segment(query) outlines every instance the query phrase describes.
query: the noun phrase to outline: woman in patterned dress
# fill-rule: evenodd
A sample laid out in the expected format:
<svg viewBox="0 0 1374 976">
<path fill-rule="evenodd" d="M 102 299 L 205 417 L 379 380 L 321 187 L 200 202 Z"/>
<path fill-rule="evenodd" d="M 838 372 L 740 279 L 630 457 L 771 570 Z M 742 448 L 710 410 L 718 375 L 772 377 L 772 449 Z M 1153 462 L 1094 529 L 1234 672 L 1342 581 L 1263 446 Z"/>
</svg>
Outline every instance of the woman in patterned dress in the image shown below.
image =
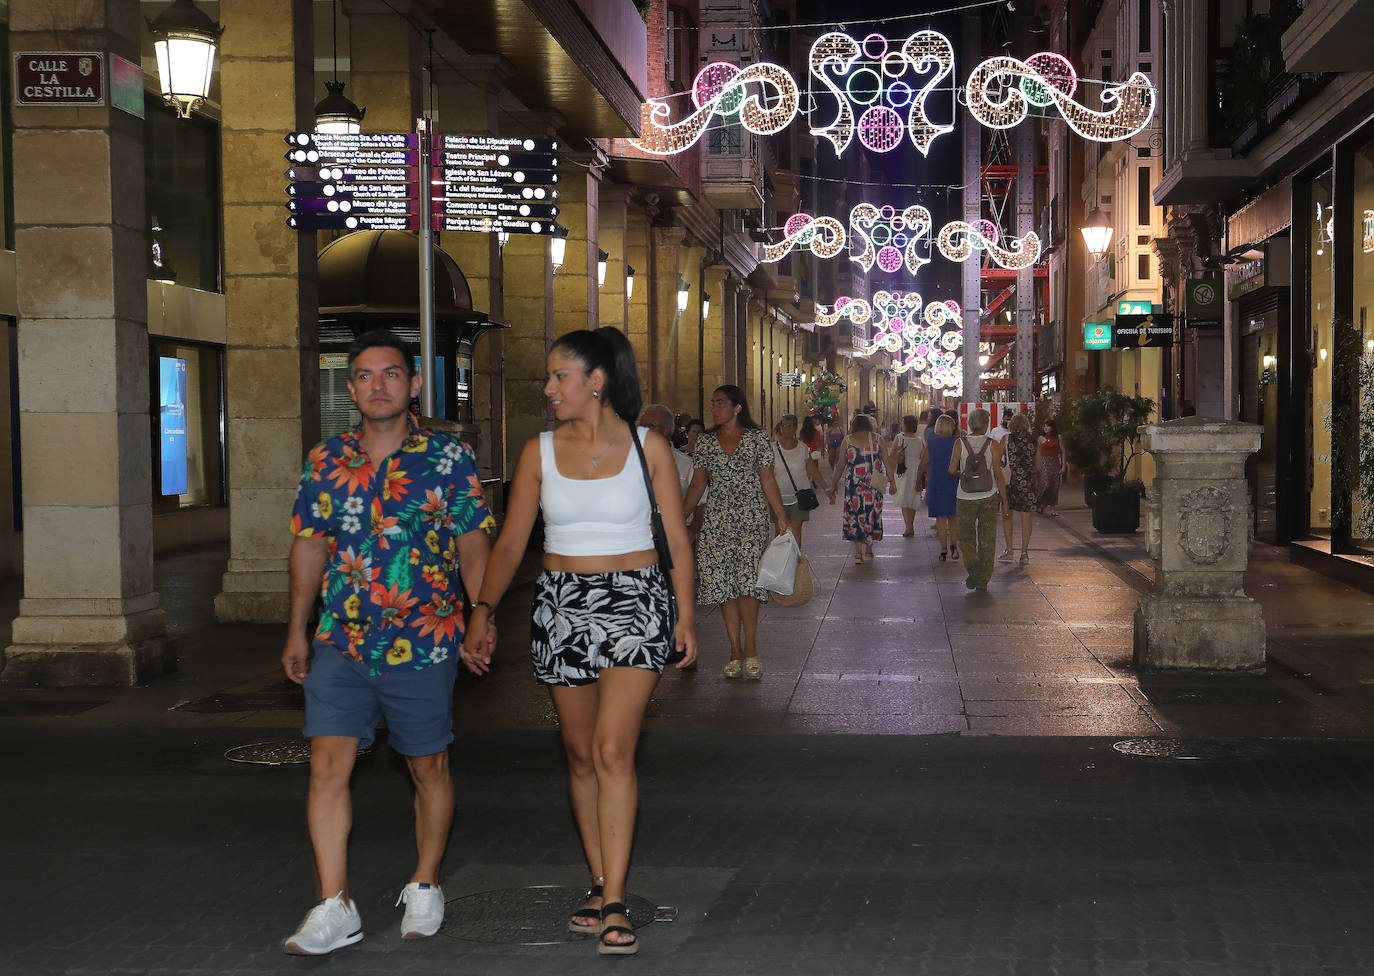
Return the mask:
<svg viewBox="0 0 1374 976">
<path fill-rule="evenodd" d="M 855 543 L 855 564 L 861 564 L 865 557 L 873 559 L 872 542 L 883 538 L 882 514 L 883 496 L 873 485 L 872 478 L 875 471 L 885 471 L 881 443 L 875 431 L 873 418 L 860 413 L 854 418 L 849 436 L 845 442 L 843 539 Z"/>
<path fill-rule="evenodd" d="M 692 455 L 695 471 L 685 499 L 685 511 L 692 511 L 708 485 L 710 490 L 697 547 L 696 603 L 702 605 L 720 604 L 730 646 L 730 659 L 723 671 L 727 678 L 761 678 L 763 671 L 756 644 L 759 604 L 769 599 L 766 591 L 756 587 L 761 559 L 774 533 L 787 531 L 788 522 L 774 473 L 774 453 L 767 433 L 752 420 L 741 388 L 727 384 L 714 390 L 710 404 L 714 427 L 702 434 Z"/>
<path fill-rule="evenodd" d="M 1011 511 L 1020 513 L 1021 533 L 1022 537 L 1020 565 L 1027 565 L 1029 561 L 1028 547 L 1032 531 L 1032 514 L 1037 505 L 1037 496 L 1035 470 L 1036 442 L 1030 431 L 1030 422 L 1025 414 L 1019 413 L 1013 416 L 1009 424 L 1009 434 L 1005 441 L 1005 449 L 1008 471 L 1008 492 Z M 1011 559 L 1010 545 L 1003 555 L 1004 559 Z"/>
<path fill-rule="evenodd" d="M 1040 491 L 1038 501 L 1038 509 L 1044 514 L 1047 509 L 1050 516 L 1058 517 L 1057 506 L 1061 480 L 1069 476 L 1068 466 L 1055 422 L 1047 419 L 1043 427 L 1043 435 L 1038 439 L 1035 466 L 1040 480 Z"/>
</svg>

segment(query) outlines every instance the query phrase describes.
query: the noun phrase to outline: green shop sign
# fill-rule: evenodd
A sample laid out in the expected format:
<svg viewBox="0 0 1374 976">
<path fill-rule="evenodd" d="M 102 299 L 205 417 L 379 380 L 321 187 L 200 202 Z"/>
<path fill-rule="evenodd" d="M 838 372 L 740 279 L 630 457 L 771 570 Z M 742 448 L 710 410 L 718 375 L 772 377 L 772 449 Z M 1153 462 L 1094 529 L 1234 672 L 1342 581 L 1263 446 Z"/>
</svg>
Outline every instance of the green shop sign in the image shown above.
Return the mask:
<svg viewBox="0 0 1374 976">
<path fill-rule="evenodd" d="M 1110 349 L 1112 345 L 1112 326 L 1111 322 L 1096 323 L 1084 322 L 1083 344 L 1084 350 L 1103 350 Z"/>
<path fill-rule="evenodd" d="M 1223 323 L 1224 293 L 1222 279 L 1215 277 L 1207 277 L 1188 280 L 1185 287 L 1185 318 L 1189 327 L 1198 328 L 1214 328 L 1221 327 Z"/>
</svg>

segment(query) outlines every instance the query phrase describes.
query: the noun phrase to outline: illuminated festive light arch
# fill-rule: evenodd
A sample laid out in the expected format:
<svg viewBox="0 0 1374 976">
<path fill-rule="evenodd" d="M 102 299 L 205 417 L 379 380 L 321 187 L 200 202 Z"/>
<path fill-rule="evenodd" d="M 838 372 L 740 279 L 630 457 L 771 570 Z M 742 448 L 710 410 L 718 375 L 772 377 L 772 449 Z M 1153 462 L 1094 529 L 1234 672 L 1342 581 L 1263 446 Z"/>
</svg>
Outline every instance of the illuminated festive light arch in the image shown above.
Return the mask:
<svg viewBox="0 0 1374 976">
<path fill-rule="evenodd" d="M 862 299 L 852 299 L 846 296 L 837 299 L 834 305 L 828 308 L 821 304 L 816 304 L 817 325 L 831 326 L 837 323 L 841 317 L 847 317 L 855 324 L 866 324 L 872 316 L 872 308 L 868 302 Z"/>
<path fill-rule="evenodd" d="M 904 266 L 913 276 L 931 259 L 920 254 L 922 241 L 928 251 L 934 222 L 928 209 L 919 205 L 907 206 L 899 215 L 891 205 L 878 206 L 861 202 L 851 210 L 849 222 L 851 237 L 851 259 L 867 272 L 877 265 L 884 273 L 894 273 Z"/>
<path fill-rule="evenodd" d="M 645 152 L 658 155 L 672 155 L 683 151 L 698 141 L 714 115 L 731 116 L 738 112 L 740 123 L 750 132 L 759 135 L 770 135 L 781 131 L 795 118 L 799 105 L 799 92 L 795 81 L 785 69 L 775 64 L 763 62 L 750 65 L 732 74 L 717 64 L 708 64 L 699 72 L 692 91 L 696 112 L 675 123 L 668 122 L 673 112 L 664 99 L 652 98 L 641 107 L 641 138 L 630 140 L 633 146 Z M 765 96 L 774 104 L 769 108 L 765 103 Z M 750 92 L 749 85 L 755 85 L 758 90 Z"/>
<path fill-rule="evenodd" d="M 826 217 L 815 218 L 800 212 L 789 218 L 784 230 L 784 239 L 778 243 L 764 245 L 760 261 L 764 263 L 776 263 L 796 248 L 807 247 L 819 258 L 833 258 L 842 252 L 846 245 L 846 235 L 843 227 L 836 218 Z"/>
<path fill-rule="evenodd" d="M 938 330 L 951 321 L 962 328 L 962 312 L 958 303 L 952 300 L 944 302 L 932 302 L 925 307 L 924 320 L 934 329 Z"/>
<path fill-rule="evenodd" d="M 809 71 L 837 102 L 836 114 L 828 124 L 811 126 L 810 134 L 828 139 L 839 156 L 849 147 L 857 131 L 860 143 L 873 152 L 892 152 L 907 135 L 924 156 L 937 136 L 953 131 L 953 124 L 932 123 L 927 113 L 927 98 L 954 69 L 954 50 L 946 37 L 934 31 L 921 31 L 909 37 L 898 47 L 881 34 L 870 34 L 860 42 L 841 32 L 829 32 L 814 41 L 809 58 Z M 918 90 L 900 78 L 909 70 L 930 77 Z M 856 121 L 856 106 L 863 106 Z M 899 110 L 907 112 L 905 122 Z"/>
<path fill-rule="evenodd" d="M 937 241 L 938 250 L 951 261 L 960 262 L 967 260 L 975 250 L 984 251 L 999 265 L 1009 270 L 1021 270 L 1033 266 L 1039 257 L 1041 246 L 1038 236 L 1033 232 L 1027 232 L 1022 238 L 1007 238 L 1008 247 L 1004 247 L 981 232 L 979 228 L 964 221 L 952 221 L 944 226 Z"/>
<path fill-rule="evenodd" d="M 966 104 L 974 117 L 989 127 L 1003 129 L 1017 125 L 1027 117 L 1030 107 L 1048 99 L 1076 133 L 1092 141 L 1107 142 L 1128 139 L 1143 129 L 1152 118 L 1156 91 L 1145 74 L 1134 72 L 1124 83 L 1104 85 L 1100 98 L 1107 111 L 1095 111 L 1075 101 L 1064 89 L 1072 90 L 1059 62 L 1033 54 L 1027 61 L 1005 56 L 988 59 L 974 69 L 965 86 Z M 1046 74 L 1036 67 L 1050 71 Z"/>
</svg>

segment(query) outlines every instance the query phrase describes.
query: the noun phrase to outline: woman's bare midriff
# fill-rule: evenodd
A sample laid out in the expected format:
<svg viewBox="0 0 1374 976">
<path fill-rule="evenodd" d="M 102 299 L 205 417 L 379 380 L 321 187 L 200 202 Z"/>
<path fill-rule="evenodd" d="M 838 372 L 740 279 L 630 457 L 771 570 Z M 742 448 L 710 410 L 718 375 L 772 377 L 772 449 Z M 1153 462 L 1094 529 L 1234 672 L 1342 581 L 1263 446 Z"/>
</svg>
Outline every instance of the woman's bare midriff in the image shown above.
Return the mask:
<svg viewBox="0 0 1374 976">
<path fill-rule="evenodd" d="M 543 557 L 543 568 L 549 571 L 588 574 L 622 572 L 647 568 L 658 563 L 658 556 L 655 549 L 636 552 L 601 556 L 569 556 L 547 553 Z"/>
</svg>

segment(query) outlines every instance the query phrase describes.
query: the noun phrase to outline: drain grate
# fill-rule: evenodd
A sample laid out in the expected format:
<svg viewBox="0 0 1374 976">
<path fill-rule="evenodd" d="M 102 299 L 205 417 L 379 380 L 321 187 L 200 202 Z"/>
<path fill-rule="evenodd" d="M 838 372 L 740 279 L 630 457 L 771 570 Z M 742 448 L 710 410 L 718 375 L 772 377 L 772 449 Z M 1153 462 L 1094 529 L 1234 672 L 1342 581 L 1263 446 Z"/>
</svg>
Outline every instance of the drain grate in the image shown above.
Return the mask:
<svg viewBox="0 0 1374 976">
<path fill-rule="evenodd" d="M 1114 743 L 1113 748 L 1119 753 L 1135 757 L 1183 760 L 1232 759 L 1252 756 L 1257 754 L 1255 747 L 1239 743 L 1211 740 L 1156 737 L 1124 740 Z"/>
<path fill-rule="evenodd" d="M 303 738 L 297 739 L 273 740 L 248 744 L 232 748 L 225 752 L 224 757 L 231 762 L 275 766 L 279 765 L 308 764 L 310 760 L 310 742 Z M 359 749 L 358 756 L 366 755 L 371 751 L 370 747 L 366 749 Z"/>
<path fill-rule="evenodd" d="M 448 900 L 446 915 L 441 934 L 463 941 L 531 946 L 560 944 L 588 938 L 567 931 L 568 917 L 585 899 L 585 889 L 566 886 L 532 886 L 520 888 L 497 889 L 461 896 Z M 646 899 L 632 894 L 626 898 L 634 927 L 641 928 L 652 921 L 676 919 L 676 909 L 656 906 Z"/>
</svg>

